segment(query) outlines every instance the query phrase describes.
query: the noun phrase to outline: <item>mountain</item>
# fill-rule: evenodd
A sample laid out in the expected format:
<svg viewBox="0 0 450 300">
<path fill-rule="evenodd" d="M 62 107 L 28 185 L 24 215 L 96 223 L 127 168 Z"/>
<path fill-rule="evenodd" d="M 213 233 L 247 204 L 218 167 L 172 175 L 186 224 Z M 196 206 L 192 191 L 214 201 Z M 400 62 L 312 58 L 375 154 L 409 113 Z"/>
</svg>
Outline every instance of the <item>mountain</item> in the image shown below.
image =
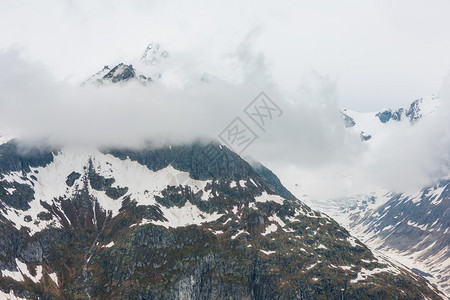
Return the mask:
<svg viewBox="0 0 450 300">
<path fill-rule="evenodd" d="M 414 192 L 404 193 L 397 193 L 383 187 L 366 193 L 333 199 L 302 199 L 313 208 L 327 213 L 370 247 L 409 267 L 419 274 L 425 275 L 429 280 L 440 287 L 450 298 L 450 180 L 448 174 L 432 185 L 424 187 L 418 186 Z M 360 113 L 344 109 L 341 111 L 345 127 L 360 134 L 362 142 L 374 147 L 384 140 L 388 140 L 395 133 L 402 133 L 406 129 L 414 128 L 423 118 L 433 118 L 441 105 L 441 99 L 433 96 L 416 99 L 408 108 L 390 109 L 384 109 L 378 112 L 366 113 Z"/>
<path fill-rule="evenodd" d="M 295 299 L 442 299 L 443 295 L 427 280 L 428 273 L 413 271 L 376 251 L 372 251 L 327 215 L 311 209 L 293 195 L 270 169 L 256 162 L 250 164 L 224 146 L 213 142 L 208 144 L 197 142 L 183 145 L 154 148 L 151 144 L 142 149 L 50 148 L 29 148 L 9 136 L 0 136 L 0 296 L 7 299 Z M 157 44 L 151 43 L 139 59 L 106 66 L 87 80 L 83 85 L 105 86 L 136 82 L 147 85 L 161 77 L 160 65 L 169 55 Z M 348 128 L 358 128 L 360 120 L 350 112 L 342 111 Z M 371 142 L 373 133 L 361 133 L 361 139 Z M 392 117 L 383 116 L 384 123 L 390 122 Z M 417 117 L 422 112 L 418 109 L 413 112 Z"/>
<path fill-rule="evenodd" d="M 131 82 L 137 82 L 146 85 L 150 84 L 161 77 L 161 73 L 155 70 L 155 66 L 159 64 L 168 57 L 168 52 L 162 49 L 160 45 L 152 42 L 147 47 L 142 56 L 139 60 L 127 64 L 122 62 L 117 64 L 107 65 L 102 69 L 83 82 L 82 85 L 104 85 Z"/>
<path fill-rule="evenodd" d="M 15 139 L 0 145 L 0 292 L 3 298 L 58 299 L 341 299 L 441 299 L 439 293 L 421 276 L 371 251 L 331 218 L 310 208 L 293 197 L 270 170 L 261 166 L 254 168 L 228 148 L 215 143 L 205 144 L 197 142 L 191 144 L 158 148 L 124 149 L 25 148 Z"/>
<path fill-rule="evenodd" d="M 416 270 L 425 267 L 427 277 L 440 284 L 443 290 L 449 292 L 450 287 L 450 180 L 442 180 L 433 186 L 425 188 L 414 194 L 394 194 L 383 204 L 360 215 L 356 214 L 350 225 L 354 230 L 365 234 L 364 240 L 374 247 L 387 253 L 392 252 L 391 255 L 407 257 L 417 264 Z"/>
<path fill-rule="evenodd" d="M 423 188 L 414 193 L 394 193 L 387 190 L 380 190 L 376 192 L 365 194 L 359 194 L 349 197 L 311 202 L 307 201 L 311 206 L 330 215 L 357 237 L 371 248 L 380 252 L 421 274 L 426 274 L 427 279 L 438 286 L 448 295 L 450 294 L 450 228 L 449 220 L 450 206 L 450 180 L 441 180 L 437 184 Z"/>
<path fill-rule="evenodd" d="M 412 126 L 422 118 L 431 116 L 438 110 L 441 105 L 441 99 L 435 96 L 428 96 L 413 101 L 408 108 L 388 109 L 387 108 L 375 113 L 374 112 L 362 113 L 346 109 L 341 109 L 341 114 L 343 118 L 345 126 L 350 130 L 353 130 L 360 134 L 363 141 L 371 140 L 370 143 L 377 143 L 372 141 L 382 139 L 406 127 Z"/>
</svg>

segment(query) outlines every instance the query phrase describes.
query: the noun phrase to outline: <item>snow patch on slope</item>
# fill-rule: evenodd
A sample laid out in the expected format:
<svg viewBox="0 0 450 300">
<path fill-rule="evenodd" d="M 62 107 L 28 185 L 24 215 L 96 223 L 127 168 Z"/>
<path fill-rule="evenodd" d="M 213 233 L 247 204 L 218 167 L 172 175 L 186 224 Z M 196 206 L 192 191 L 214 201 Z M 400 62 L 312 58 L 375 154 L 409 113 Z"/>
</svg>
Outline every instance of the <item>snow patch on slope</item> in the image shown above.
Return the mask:
<svg viewBox="0 0 450 300">
<path fill-rule="evenodd" d="M 1 271 L 3 277 L 9 277 L 16 281 L 24 281 L 24 276 L 28 277 L 30 279 L 35 283 L 37 283 L 41 280 L 42 276 L 42 270 L 43 270 L 42 266 L 37 266 L 35 272 L 36 270 L 36 275 L 34 276 L 29 273 L 27 265 L 16 258 L 15 260 L 18 271 L 13 271 L 3 270 Z"/>
<path fill-rule="evenodd" d="M 271 195 L 264 191 L 262 194 L 262 195 L 255 197 L 255 202 L 259 202 L 262 203 L 272 201 L 279 204 L 283 204 L 284 198 L 280 197 L 282 196 L 275 195 Z"/>
<path fill-rule="evenodd" d="M 356 282 L 367 280 L 369 276 L 370 277 L 376 274 L 387 272 L 394 274 L 399 274 L 400 272 L 397 268 L 390 266 L 389 266 L 385 268 L 376 268 L 372 270 L 367 269 L 363 268 L 361 270 L 358 274 L 356 279 L 353 279 L 349 282 L 354 283 L 358 283 Z"/>
<path fill-rule="evenodd" d="M 0 291 L 0 299 L 11 300 L 26 300 L 26 298 L 17 297 L 11 289 L 9 292 L 10 293 L 6 293 L 1 290 Z"/>
<path fill-rule="evenodd" d="M 270 224 L 270 225 L 266 227 L 264 233 L 261 234 L 264 236 L 265 236 L 269 234 L 277 231 L 278 227 L 276 224 Z"/>
<path fill-rule="evenodd" d="M 49 276 L 55 284 L 59 287 L 57 274 L 55 273 L 51 273 L 47 275 L 49 275 Z"/>
<path fill-rule="evenodd" d="M 201 224 L 215 221 L 224 214 L 218 214 L 215 212 L 211 214 L 200 211 L 197 206 L 187 201 L 183 207 L 173 207 L 167 208 L 161 207 L 162 212 L 164 217 L 167 221 L 157 221 L 144 219 L 140 225 L 151 224 L 162 226 L 166 228 L 174 228 L 183 227 L 191 225 L 201 225 Z"/>
</svg>

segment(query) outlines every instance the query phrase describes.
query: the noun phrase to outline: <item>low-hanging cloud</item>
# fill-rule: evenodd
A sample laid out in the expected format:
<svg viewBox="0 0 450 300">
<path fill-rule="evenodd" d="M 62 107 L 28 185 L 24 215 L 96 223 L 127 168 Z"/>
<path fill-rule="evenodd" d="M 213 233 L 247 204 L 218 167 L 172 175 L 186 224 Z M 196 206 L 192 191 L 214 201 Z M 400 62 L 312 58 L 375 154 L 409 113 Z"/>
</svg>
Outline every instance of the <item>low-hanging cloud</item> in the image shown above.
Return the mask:
<svg viewBox="0 0 450 300">
<path fill-rule="evenodd" d="M 181 68 L 177 70 L 183 84 L 156 82 L 151 87 L 138 84 L 113 85 L 105 87 L 81 87 L 54 80 L 48 70 L 38 63 L 30 63 L 20 58 L 20 51 L 10 50 L 0 54 L 0 61 L 6 71 L 0 74 L 0 129 L 9 131 L 31 143 L 42 141 L 56 145 L 75 144 L 101 146 L 138 147 L 147 141 L 168 144 L 186 143 L 199 138 L 215 138 L 237 116 L 241 115 L 244 108 L 262 91 L 268 93 L 285 112 L 282 118 L 275 121 L 266 133 L 258 132 L 261 138 L 250 147 L 247 154 L 257 157 L 277 153 L 289 156 L 291 161 L 297 163 L 334 161 L 348 147 L 335 100 L 327 95 L 322 99 L 317 95 L 305 95 L 300 99 L 287 99 L 278 89 L 270 77 L 262 56 L 249 57 L 244 44 L 235 52 L 236 62 L 242 61 L 242 71 L 238 82 L 231 83 L 214 76 L 207 82 L 200 80 L 205 74 Z M 189 61 L 189 57 L 183 57 L 184 61 Z M 169 64 L 168 69 L 175 73 Z M 315 97 L 319 102 L 310 100 Z M 172 60 L 179 62 L 176 57 Z"/>
<path fill-rule="evenodd" d="M 379 191 L 381 189 L 394 192 L 416 192 L 424 187 L 437 184 L 441 179 L 450 179 L 450 82 L 447 77 L 440 92 L 439 107 L 432 115 L 424 116 L 412 126 L 401 126 L 398 130 L 394 130 L 375 145 L 367 145 L 365 141 L 360 143 L 363 148 L 355 147 L 360 151 L 354 151 L 346 154 L 341 152 L 346 159 L 336 159 L 330 163 L 313 165 L 313 167 L 308 167 L 304 165 L 278 163 L 275 167 L 282 179 L 291 189 L 299 191 L 300 197 L 305 194 L 313 198 L 337 198 Z M 348 151 L 354 143 L 350 140 L 346 140 L 343 150 Z M 391 122 L 384 125 L 396 127 L 397 124 Z"/>
<path fill-rule="evenodd" d="M 440 92 L 439 107 L 432 115 L 424 116 L 412 126 L 400 131 L 395 132 L 383 143 L 371 152 L 367 153 L 373 157 L 363 164 L 363 171 L 361 176 L 374 182 L 381 182 L 385 186 L 395 191 L 410 191 L 428 185 L 437 183 L 439 180 L 450 177 L 450 108 L 449 104 L 450 96 L 448 89 L 450 85 L 450 81 L 446 78 Z"/>
<path fill-rule="evenodd" d="M 212 73 L 207 81 L 199 80 L 205 77 L 205 71 L 193 68 L 188 62 L 199 58 L 186 55 L 174 55 L 166 66 L 168 73 L 176 74 L 176 84 L 171 80 L 156 82 L 150 86 L 130 83 L 100 87 L 91 86 L 85 87 L 75 86 L 62 81 L 56 81 L 42 64 L 21 59 L 20 50 L 14 49 L 0 53 L 0 62 L 4 71 L 0 73 L 0 131 L 8 132 L 35 146 L 44 142 L 53 146 L 76 145 L 127 147 L 140 147 L 150 140 L 155 144 L 174 145 L 204 138 L 215 138 L 237 116 L 242 117 L 252 127 L 251 121 L 245 118 L 243 110 L 261 91 L 266 92 L 284 112 L 282 116 L 269 124 L 264 132 L 253 126 L 259 138 L 242 154 L 248 155 L 274 169 L 290 188 L 295 183 L 308 183 L 323 197 L 340 196 L 377 188 L 381 186 L 400 191 L 423 186 L 450 173 L 448 169 L 450 142 L 447 94 L 442 94 L 443 105 L 436 117 L 422 120 L 409 130 L 393 136 L 375 150 L 360 142 L 359 136 L 344 127 L 337 102 L 336 82 L 315 72 L 300 80 L 300 87 L 296 93 L 285 94 L 271 78 L 269 70 L 262 55 L 251 55 L 245 49 L 249 46 L 243 43 L 231 57 L 240 70 L 234 80 L 224 80 Z"/>
</svg>

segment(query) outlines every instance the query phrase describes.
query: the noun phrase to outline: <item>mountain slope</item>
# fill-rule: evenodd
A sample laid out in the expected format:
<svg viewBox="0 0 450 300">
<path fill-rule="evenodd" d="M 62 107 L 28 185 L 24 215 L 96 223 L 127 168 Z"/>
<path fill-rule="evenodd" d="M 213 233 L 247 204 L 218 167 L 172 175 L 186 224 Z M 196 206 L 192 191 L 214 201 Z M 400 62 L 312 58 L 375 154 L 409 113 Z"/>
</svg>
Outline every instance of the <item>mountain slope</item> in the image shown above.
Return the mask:
<svg viewBox="0 0 450 300">
<path fill-rule="evenodd" d="M 345 298 L 402 299 L 439 299 L 437 292 L 421 277 L 378 257 L 329 217 L 314 211 L 295 199 L 285 199 L 274 192 L 269 184 L 247 163 L 237 155 L 221 145 L 196 143 L 182 146 L 140 150 L 124 149 L 71 149 L 51 150 L 22 149 L 14 140 L 0 146 L 0 198 L 1 202 L 0 243 L 0 288 L 3 294 L 25 298 L 74 299 L 134 298 L 139 299 L 341 299 L 343 294 Z M 271 182 L 277 182 L 271 174 Z"/>
<path fill-rule="evenodd" d="M 421 274 L 425 274 L 429 280 L 436 284 L 450 296 L 450 222 L 449 224 L 450 198 L 448 187 L 448 176 L 441 178 L 436 184 L 429 186 L 417 186 L 414 193 L 396 193 L 382 186 L 366 192 L 335 199 L 300 199 L 304 200 L 315 209 L 325 212 L 337 220 L 352 233 L 373 249 L 378 250 Z M 341 111 L 345 126 L 359 134 L 363 144 L 364 142 L 371 151 L 384 143 L 391 144 L 393 136 L 399 136 L 403 133 L 412 133 L 423 118 L 434 118 L 442 104 L 439 98 L 433 96 L 421 98 L 412 102 L 409 107 L 396 109 L 384 109 L 380 112 L 360 113 L 347 110 Z M 298 194 L 301 192 L 293 190 Z"/>
<path fill-rule="evenodd" d="M 426 188 L 415 194 L 397 194 L 392 196 L 382 205 L 361 215 L 355 214 L 354 220 L 350 223 L 350 227 L 354 231 L 365 235 L 364 240 L 374 247 L 387 253 L 391 252 L 396 256 L 405 256 L 410 263 L 404 262 L 412 267 L 416 263 L 416 270 L 427 273 L 428 278 L 440 285 L 444 291 L 449 292 L 450 286 L 450 180 L 443 180 L 434 186 Z"/>
</svg>

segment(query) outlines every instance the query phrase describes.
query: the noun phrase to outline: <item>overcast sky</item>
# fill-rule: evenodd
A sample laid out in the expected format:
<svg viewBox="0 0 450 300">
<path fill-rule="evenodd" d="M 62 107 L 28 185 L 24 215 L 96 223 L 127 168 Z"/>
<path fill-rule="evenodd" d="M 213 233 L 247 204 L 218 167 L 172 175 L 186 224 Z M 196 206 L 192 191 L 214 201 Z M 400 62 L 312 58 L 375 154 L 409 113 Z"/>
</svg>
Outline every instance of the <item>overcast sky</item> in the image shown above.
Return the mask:
<svg viewBox="0 0 450 300">
<path fill-rule="evenodd" d="M 301 87 L 313 71 L 336 81 L 337 100 L 340 106 L 361 111 L 372 111 L 387 107 L 405 106 L 417 98 L 439 92 L 442 80 L 450 68 L 450 41 L 448 37 L 450 2 L 445 0 L 419 1 L 359 1 L 233 1 L 78 1 L 60 0 L 36 1 L 4 0 L 0 3 L 0 48 L 19 47 L 25 59 L 41 61 L 57 78 L 75 85 L 108 63 L 128 60 L 140 55 L 150 41 L 157 41 L 171 53 L 188 53 L 204 71 L 232 80 L 241 78 L 238 65 L 230 64 L 229 56 L 251 35 L 251 52 L 263 54 L 275 81 L 289 95 Z"/>
</svg>

